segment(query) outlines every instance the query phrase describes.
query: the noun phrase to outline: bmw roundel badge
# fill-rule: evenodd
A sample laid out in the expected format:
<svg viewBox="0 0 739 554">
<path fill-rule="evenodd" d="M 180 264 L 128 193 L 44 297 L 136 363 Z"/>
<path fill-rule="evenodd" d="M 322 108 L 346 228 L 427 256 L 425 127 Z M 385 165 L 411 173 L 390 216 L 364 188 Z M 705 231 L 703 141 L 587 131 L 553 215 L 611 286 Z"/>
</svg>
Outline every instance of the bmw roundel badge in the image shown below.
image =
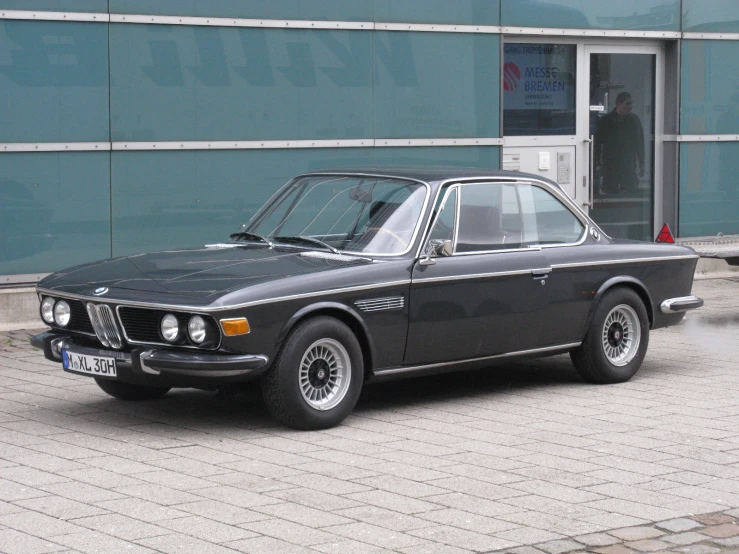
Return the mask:
<svg viewBox="0 0 739 554">
<path fill-rule="evenodd" d="M 97 296 L 99 296 L 103 295 L 107 293 L 109 289 L 106 287 L 100 287 L 96 289 L 95 290 L 93 294 Z"/>
</svg>

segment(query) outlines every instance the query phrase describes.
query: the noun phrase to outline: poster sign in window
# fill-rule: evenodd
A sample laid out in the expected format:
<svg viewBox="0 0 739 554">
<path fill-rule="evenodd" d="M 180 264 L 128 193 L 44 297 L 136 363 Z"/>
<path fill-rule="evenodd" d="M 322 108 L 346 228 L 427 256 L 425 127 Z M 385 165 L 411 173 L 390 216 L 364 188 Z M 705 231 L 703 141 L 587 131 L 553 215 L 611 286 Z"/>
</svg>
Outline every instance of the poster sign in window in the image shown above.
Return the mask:
<svg viewBox="0 0 739 554">
<path fill-rule="evenodd" d="M 573 67 L 574 63 L 570 56 L 571 47 L 567 45 L 545 44 L 506 44 L 505 49 L 505 56 L 503 72 L 504 90 L 504 106 L 506 110 L 567 110 L 573 108 L 575 83 Z"/>
</svg>

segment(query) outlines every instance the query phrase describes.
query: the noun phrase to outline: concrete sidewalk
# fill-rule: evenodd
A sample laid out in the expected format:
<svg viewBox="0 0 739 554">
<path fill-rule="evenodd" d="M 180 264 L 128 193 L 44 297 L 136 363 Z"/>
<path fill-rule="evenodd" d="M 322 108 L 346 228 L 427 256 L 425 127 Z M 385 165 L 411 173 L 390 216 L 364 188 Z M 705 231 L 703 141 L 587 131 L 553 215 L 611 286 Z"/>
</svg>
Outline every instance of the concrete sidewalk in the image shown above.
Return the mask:
<svg viewBox="0 0 739 554">
<path fill-rule="evenodd" d="M 594 551 L 610 554 L 634 552 L 676 552 L 702 554 L 739 549 L 739 371 L 739 279 L 697 281 L 694 290 L 707 304 L 678 327 L 654 332 L 643 368 L 629 384 L 598 386 L 582 383 L 565 355 L 491 369 L 366 387 L 355 413 L 341 427 L 321 432 L 299 432 L 277 426 L 266 414 L 257 389 L 230 398 L 195 390 L 176 391 L 157 401 L 127 404 L 107 397 L 90 379 L 67 374 L 27 345 L 29 330 L 0 334 L 0 553 L 100 552 L 411 553 L 513 552 L 527 554 Z"/>
</svg>

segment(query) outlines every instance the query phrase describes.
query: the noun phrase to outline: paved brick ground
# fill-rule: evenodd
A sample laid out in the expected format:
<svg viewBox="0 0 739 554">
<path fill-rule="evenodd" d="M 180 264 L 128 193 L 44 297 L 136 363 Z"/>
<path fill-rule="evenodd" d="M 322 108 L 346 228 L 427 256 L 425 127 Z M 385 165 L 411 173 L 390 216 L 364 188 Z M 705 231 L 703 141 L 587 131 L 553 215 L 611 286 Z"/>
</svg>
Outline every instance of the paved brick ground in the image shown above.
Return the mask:
<svg viewBox="0 0 739 554">
<path fill-rule="evenodd" d="M 231 398 L 193 390 L 177 391 L 158 401 L 130 404 L 109 399 L 89 378 L 67 375 L 27 345 L 28 332 L 0 334 L 0 553 L 90 552 L 267 553 L 421 553 L 514 552 L 518 554 L 673 552 L 692 554 L 739 551 L 739 371 L 739 280 L 698 281 L 694 289 L 708 304 L 679 327 L 653 333 L 649 353 L 640 373 L 628 384 L 598 387 L 581 382 L 565 356 L 499 367 L 491 371 L 458 374 L 367 387 L 354 415 L 338 428 L 321 432 L 298 432 L 278 427 L 267 416 L 256 389 Z"/>
</svg>

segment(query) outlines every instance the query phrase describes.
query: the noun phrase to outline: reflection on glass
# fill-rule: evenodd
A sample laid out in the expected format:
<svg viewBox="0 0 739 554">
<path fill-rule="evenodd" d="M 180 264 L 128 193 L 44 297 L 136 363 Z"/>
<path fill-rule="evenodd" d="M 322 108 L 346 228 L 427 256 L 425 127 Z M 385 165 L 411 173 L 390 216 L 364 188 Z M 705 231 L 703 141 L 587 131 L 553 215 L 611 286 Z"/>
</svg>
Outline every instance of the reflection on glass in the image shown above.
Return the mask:
<svg viewBox="0 0 739 554">
<path fill-rule="evenodd" d="M 591 54 L 590 105 L 590 121 L 591 133 L 594 137 L 594 202 L 591 215 L 608 234 L 614 237 L 649 240 L 652 231 L 654 178 L 654 146 L 655 56 L 635 54 Z"/>
<path fill-rule="evenodd" d="M 446 166 L 499 168 L 500 147 L 409 147 L 405 148 L 342 148 L 332 149 L 203 151 L 117 152 L 112 153 L 112 240 L 114 256 L 222 242 L 241 225 L 248 222 L 258 208 L 270 198 L 278 188 L 297 175 L 311 171 L 360 166 L 435 166 L 442 160 Z"/>
<path fill-rule="evenodd" d="M 504 136 L 574 135 L 576 131 L 575 99 L 576 95 L 576 45 L 544 44 L 526 44 L 510 43 L 505 45 L 503 74 L 504 90 Z"/>
<path fill-rule="evenodd" d="M 13 10 L 36 11 L 82 12 L 91 13 L 107 13 L 108 9 L 108 0 L 2 0 L 2 9 Z"/>
<path fill-rule="evenodd" d="M 92 142 L 109 140 L 108 36 L 107 26 L 99 23 L 0 20 L 0 142 Z"/>
<path fill-rule="evenodd" d="M 492 34 L 400 32 L 377 32 L 373 34 L 374 60 L 374 136 L 380 138 L 499 137 L 500 37 Z"/>
<path fill-rule="evenodd" d="M 735 0 L 682 0 L 683 14 L 682 30 L 688 32 L 739 32 L 739 3 Z"/>
<path fill-rule="evenodd" d="M 500 20 L 500 0 L 459 0 L 452 2 L 448 0 L 423 0 L 419 1 L 395 0 L 374 0 L 374 20 L 380 22 L 434 23 L 445 24 L 486 25 L 498 25 Z M 367 5 L 371 3 L 366 0 Z"/>
<path fill-rule="evenodd" d="M 363 31 L 314 31 L 271 29 L 119 24 L 110 26 L 111 76 L 112 135 L 114 141 L 351 139 L 372 137 L 372 33 Z"/>
<path fill-rule="evenodd" d="M 110 220 L 109 153 L 2 153 L 1 157 L 3 170 L 0 180 L 0 275 L 45 273 L 110 256 Z"/>
<path fill-rule="evenodd" d="M 685 40 L 682 47 L 681 133 L 686 134 L 739 134 L 739 121 L 736 116 L 739 88 L 739 41 L 721 40 L 710 41 L 696 40 Z"/>
<path fill-rule="evenodd" d="M 408 249 L 419 221 L 428 189 L 419 183 L 394 179 L 362 177 L 342 177 L 331 175 L 327 176 L 313 176 L 296 179 L 280 197 L 264 207 L 252 222 L 244 228 L 245 232 L 268 238 L 274 243 L 315 246 L 325 244 L 327 249 L 357 253 L 377 255 L 390 255 L 402 253 Z"/>
<path fill-rule="evenodd" d="M 199 0 L 110 0 L 110 13 L 224 17 L 267 19 L 360 21 L 372 21 L 372 3 L 366 0 Z"/>
<path fill-rule="evenodd" d="M 679 235 L 685 237 L 708 236 L 722 233 L 726 235 L 739 234 L 739 143 L 727 142 L 723 143 L 694 143 L 681 145 L 680 164 L 680 224 Z"/>
<path fill-rule="evenodd" d="M 501 25 L 533 27 L 624 29 L 663 30 L 676 31 L 680 29 L 680 0 L 503 0 L 501 7 Z"/>
</svg>

